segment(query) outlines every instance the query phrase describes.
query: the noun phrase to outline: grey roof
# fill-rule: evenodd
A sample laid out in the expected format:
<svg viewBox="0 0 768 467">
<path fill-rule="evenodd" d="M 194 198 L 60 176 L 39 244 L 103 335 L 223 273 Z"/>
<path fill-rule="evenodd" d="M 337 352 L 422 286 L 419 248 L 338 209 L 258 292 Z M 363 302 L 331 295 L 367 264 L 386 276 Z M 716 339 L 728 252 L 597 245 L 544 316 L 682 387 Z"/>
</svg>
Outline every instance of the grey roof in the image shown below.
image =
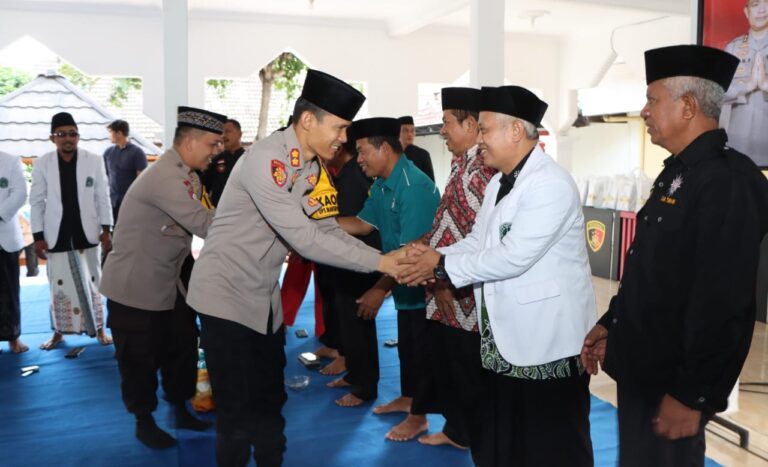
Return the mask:
<svg viewBox="0 0 768 467">
<path fill-rule="evenodd" d="M 71 113 L 78 125 L 78 129 L 81 135 L 79 147 L 101 155 L 111 144 L 106 126 L 118 118 L 94 99 L 61 76 L 53 74 L 41 75 L 26 85 L 0 99 L 0 151 L 24 157 L 38 157 L 56 148 L 49 139 L 51 117 L 56 113 L 65 111 Z M 132 132 L 131 141 L 141 147 L 147 155 L 157 155 L 162 152 L 157 146 L 139 134 Z"/>
</svg>

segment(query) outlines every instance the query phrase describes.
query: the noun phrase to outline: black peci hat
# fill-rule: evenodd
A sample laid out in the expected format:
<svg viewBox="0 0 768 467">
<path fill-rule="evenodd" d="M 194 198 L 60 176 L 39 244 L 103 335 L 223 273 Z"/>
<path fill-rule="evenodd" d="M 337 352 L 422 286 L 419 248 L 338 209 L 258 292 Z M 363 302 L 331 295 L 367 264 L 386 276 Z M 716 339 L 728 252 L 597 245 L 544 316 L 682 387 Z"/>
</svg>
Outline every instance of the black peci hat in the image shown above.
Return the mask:
<svg viewBox="0 0 768 467">
<path fill-rule="evenodd" d="M 482 87 L 481 92 L 481 102 L 479 110 L 500 113 L 510 115 L 526 121 L 538 127 L 548 107 L 547 103 L 541 100 L 534 94 L 530 91 L 520 86 L 502 86 L 500 87 Z"/>
<path fill-rule="evenodd" d="M 660 79 L 681 76 L 691 76 L 706 79 L 714 82 L 721 86 L 724 90 L 728 89 L 735 72 L 740 62 L 738 58 L 722 50 L 706 46 L 692 45 L 678 45 L 649 50 L 645 52 L 646 78 L 647 85 Z"/>
<path fill-rule="evenodd" d="M 65 112 L 61 112 L 56 114 L 52 117 L 51 124 L 51 134 L 58 128 L 64 126 L 73 126 L 77 128 L 77 125 L 73 117 L 70 113 Z"/>
<path fill-rule="evenodd" d="M 189 127 L 218 134 L 222 134 L 224 125 L 227 119 L 226 115 L 223 115 L 205 110 L 191 107 L 179 106 L 177 112 L 177 123 L 178 127 Z"/>
<path fill-rule="evenodd" d="M 447 87 L 441 89 L 442 110 L 462 110 L 474 112 L 479 112 L 481 101 L 481 91 L 478 89 L 463 87 Z"/>
<path fill-rule="evenodd" d="M 398 119 L 392 118 L 377 117 L 359 120 L 354 122 L 348 130 L 349 140 L 354 141 L 362 138 L 373 137 L 384 137 L 399 138 L 400 132 L 400 124 Z"/>
<path fill-rule="evenodd" d="M 317 70 L 309 69 L 304 82 L 301 97 L 325 111 L 345 120 L 352 121 L 366 99 L 361 92 L 348 84 L 326 73 Z"/>
<path fill-rule="evenodd" d="M 414 125 L 414 120 L 412 116 L 402 116 L 396 119 L 399 123 L 399 125 Z"/>
</svg>

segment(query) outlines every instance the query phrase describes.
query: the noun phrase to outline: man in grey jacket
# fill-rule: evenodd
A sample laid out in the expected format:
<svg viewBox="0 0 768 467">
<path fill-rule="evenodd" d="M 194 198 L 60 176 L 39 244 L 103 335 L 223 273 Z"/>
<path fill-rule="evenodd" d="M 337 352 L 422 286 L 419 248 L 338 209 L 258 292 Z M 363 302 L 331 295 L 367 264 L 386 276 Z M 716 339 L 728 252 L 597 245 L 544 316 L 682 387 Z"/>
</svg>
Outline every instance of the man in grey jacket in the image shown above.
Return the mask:
<svg viewBox="0 0 768 467">
<path fill-rule="evenodd" d="M 254 144 L 240 159 L 233 169 L 217 208 L 217 214 L 191 277 L 188 302 L 200 315 L 202 328 L 201 345 L 206 350 L 206 361 L 217 406 L 217 461 L 220 466 L 245 466 L 254 447 L 253 457 L 259 467 L 281 465 L 286 442 L 281 408 L 287 399 L 282 379 L 285 363 L 283 318 L 278 280 L 289 246 L 305 259 L 362 272 L 378 271 L 394 274 L 397 268 L 394 257 L 386 256 L 343 232 L 333 217 L 315 221 L 307 216 L 323 208 L 323 204 L 309 195 L 319 176 L 319 159 L 329 161 L 347 139 L 346 130 L 366 97 L 347 84 L 322 72 L 310 69 L 292 116 L 293 124 Z"/>
<path fill-rule="evenodd" d="M 157 369 L 161 371 L 163 388 L 167 399 L 176 407 L 176 427 L 202 431 L 211 425 L 194 418 L 187 410 L 184 403 L 195 394 L 197 367 L 197 330 L 194 312 L 184 304 L 185 286 L 179 280 L 183 263 L 190 253 L 192 234 L 204 238 L 215 212 L 204 208 L 200 201 L 202 185 L 196 171 L 205 169 L 214 155 L 220 150 L 221 137 L 225 116 L 194 108 L 179 107 L 178 122 L 173 146 L 132 184 L 123 199 L 114 235 L 114 247 L 105 264 L 101 290 L 108 298 L 109 315 L 108 324 L 113 333 L 118 364 L 121 376 L 122 399 L 127 409 L 136 416 L 136 437 L 151 448 L 167 448 L 176 444 L 176 440 L 156 425 L 152 413 L 157 406 Z"/>
</svg>

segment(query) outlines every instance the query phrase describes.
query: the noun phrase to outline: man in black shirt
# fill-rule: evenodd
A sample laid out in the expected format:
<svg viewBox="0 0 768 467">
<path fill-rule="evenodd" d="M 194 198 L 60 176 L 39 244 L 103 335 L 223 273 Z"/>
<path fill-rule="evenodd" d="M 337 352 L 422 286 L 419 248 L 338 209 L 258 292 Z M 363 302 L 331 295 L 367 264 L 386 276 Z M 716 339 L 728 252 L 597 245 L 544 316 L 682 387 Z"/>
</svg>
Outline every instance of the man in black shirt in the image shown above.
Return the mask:
<svg viewBox="0 0 768 467">
<path fill-rule="evenodd" d="M 208 167 L 203 173 L 202 180 L 208 194 L 214 206 L 218 205 L 219 200 L 223 191 L 230 174 L 235 164 L 245 150 L 241 144 L 242 133 L 240 124 L 237 120 L 229 119 L 225 122 L 222 138 L 225 150 L 214 157 Z"/>
<path fill-rule="evenodd" d="M 434 173 L 429 152 L 424 149 L 413 144 L 415 139 L 415 127 L 413 118 L 410 116 L 403 116 L 398 119 L 400 126 L 400 141 L 406 156 L 413 164 L 423 172 L 434 182 Z"/>
<path fill-rule="evenodd" d="M 748 157 L 728 147 L 726 131 L 717 128 L 723 96 L 739 63 L 738 59 L 717 49 L 685 45 L 646 51 L 647 102 L 641 113 L 652 140 L 672 153 L 654 184 L 649 200 L 637 215 L 637 234 L 630 248 L 618 294 L 612 299 L 608 310 L 586 337 L 581 358 L 589 372 L 596 375 L 599 363 L 617 382 L 620 443 L 619 464 L 623 466 L 704 466 L 704 426 L 714 413 L 726 409 L 727 399 L 739 375 L 750 346 L 755 316 L 755 285 L 760 243 L 768 229 L 768 182 Z"/>
</svg>

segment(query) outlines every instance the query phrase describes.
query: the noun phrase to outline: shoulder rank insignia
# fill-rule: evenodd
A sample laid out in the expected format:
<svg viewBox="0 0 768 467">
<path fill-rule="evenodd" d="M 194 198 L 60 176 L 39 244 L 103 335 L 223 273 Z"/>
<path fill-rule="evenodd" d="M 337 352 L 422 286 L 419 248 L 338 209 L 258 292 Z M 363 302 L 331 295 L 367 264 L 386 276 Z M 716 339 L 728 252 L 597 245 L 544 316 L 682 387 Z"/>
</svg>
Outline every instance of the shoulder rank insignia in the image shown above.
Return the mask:
<svg viewBox="0 0 768 467">
<path fill-rule="evenodd" d="M 278 187 L 283 187 L 286 183 L 287 179 L 287 175 L 285 166 L 280 160 L 273 159 L 271 162 L 271 174 L 274 181 Z"/>
<path fill-rule="evenodd" d="M 188 194 L 191 199 L 194 199 L 195 195 L 194 189 L 191 182 L 188 180 L 184 180 L 183 183 L 187 190 Z"/>
<path fill-rule="evenodd" d="M 290 157 L 290 165 L 293 167 L 298 167 L 301 165 L 300 160 L 300 151 L 296 148 L 292 148 L 289 153 Z"/>
</svg>

